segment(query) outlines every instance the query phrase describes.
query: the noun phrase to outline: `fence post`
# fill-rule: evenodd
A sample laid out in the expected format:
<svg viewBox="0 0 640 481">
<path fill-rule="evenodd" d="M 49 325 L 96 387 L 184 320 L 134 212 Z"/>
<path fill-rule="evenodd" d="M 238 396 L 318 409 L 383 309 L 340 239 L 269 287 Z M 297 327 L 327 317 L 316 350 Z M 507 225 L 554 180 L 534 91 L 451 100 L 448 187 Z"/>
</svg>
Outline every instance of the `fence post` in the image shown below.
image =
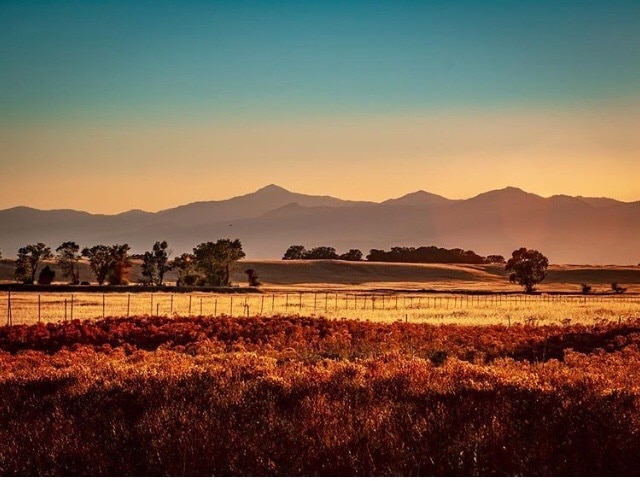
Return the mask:
<svg viewBox="0 0 640 481">
<path fill-rule="evenodd" d="M 128 294 L 127 297 L 127 317 L 131 316 L 130 315 L 130 294 Z"/>
<path fill-rule="evenodd" d="M 70 309 L 70 317 L 73 321 L 74 315 L 74 296 L 75 295 L 71 294 Z"/>
<path fill-rule="evenodd" d="M 41 321 L 41 297 L 42 296 L 38 295 L 38 323 L 42 322 Z"/>
<path fill-rule="evenodd" d="M 218 316 L 217 315 L 217 304 L 218 300 L 219 299 L 215 298 L 214 303 L 214 317 Z"/>
<path fill-rule="evenodd" d="M 159 303 L 157 303 L 156 306 L 156 317 L 158 317 L 159 313 Z"/>
<path fill-rule="evenodd" d="M 204 299 L 200 298 L 200 316 L 202 316 L 203 312 L 203 300 Z"/>
<path fill-rule="evenodd" d="M 317 292 L 314 292 L 314 306 L 313 310 L 314 314 L 316 312 L 317 298 Z"/>
<path fill-rule="evenodd" d="M 102 314 L 103 320 L 105 317 L 105 294 L 103 294 L 102 299 Z"/>
<path fill-rule="evenodd" d="M 264 300 L 264 296 L 261 296 L 261 301 L 260 312 L 261 317 L 263 313 Z"/>
<path fill-rule="evenodd" d="M 10 326 L 12 325 L 12 317 L 11 298 L 11 290 L 10 288 L 8 292 L 7 307 L 7 325 Z"/>
<path fill-rule="evenodd" d="M 233 316 L 233 296 L 230 296 L 230 316 Z"/>
<path fill-rule="evenodd" d="M 64 321 L 67 321 L 67 299 L 64 299 Z"/>
<path fill-rule="evenodd" d="M 272 309 L 271 307 L 272 314 L 274 313 L 275 303 L 275 294 L 272 294 Z"/>
<path fill-rule="evenodd" d="M 172 316 L 174 315 L 173 302 L 173 294 L 171 294 L 170 299 L 170 315 Z"/>
</svg>

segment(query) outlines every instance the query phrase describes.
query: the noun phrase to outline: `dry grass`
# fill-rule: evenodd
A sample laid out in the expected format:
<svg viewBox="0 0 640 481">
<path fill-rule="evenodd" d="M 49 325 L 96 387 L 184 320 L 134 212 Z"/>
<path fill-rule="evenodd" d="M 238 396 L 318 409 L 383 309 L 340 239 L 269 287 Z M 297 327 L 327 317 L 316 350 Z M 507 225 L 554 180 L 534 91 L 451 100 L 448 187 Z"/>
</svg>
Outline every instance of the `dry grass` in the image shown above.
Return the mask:
<svg viewBox="0 0 640 481">
<path fill-rule="evenodd" d="M 521 287 L 509 283 L 507 274 L 502 265 L 423 264 L 332 261 L 245 261 L 238 263 L 232 277 L 232 282 L 244 286 L 248 285 L 244 271 L 249 268 L 255 269 L 264 288 L 303 290 L 336 289 L 358 290 L 379 289 L 397 289 L 474 290 L 521 292 Z M 640 293 L 640 266 L 590 266 L 552 265 L 549 269 L 547 278 L 539 287 L 540 291 L 555 291 L 580 292 L 580 283 L 591 284 L 595 292 L 608 292 L 613 281 L 628 287 L 628 293 Z M 0 259 L 0 281 L 8 282 L 13 280 L 13 261 Z M 140 277 L 140 262 L 136 260 L 129 277 L 130 281 L 135 283 Z M 95 281 L 85 262 L 81 266 L 81 280 Z M 171 272 L 167 274 L 167 283 L 176 282 L 175 273 Z M 58 271 L 55 281 L 64 281 Z"/>
<path fill-rule="evenodd" d="M 640 296 L 528 296 L 521 294 L 499 295 L 454 295 L 355 291 L 311 292 L 271 291 L 263 294 L 241 294 L 229 295 L 202 293 L 185 294 L 153 293 L 122 294 L 107 293 L 71 294 L 18 292 L 11 294 L 11 310 L 13 324 L 33 324 L 39 322 L 56 322 L 67 319 L 88 319 L 106 316 L 161 315 L 216 315 L 223 314 L 236 316 L 294 314 L 389 322 L 401 321 L 469 325 L 556 324 L 616 322 L 640 316 Z M 0 303 L 0 323 L 7 319 L 7 292 Z"/>
<path fill-rule="evenodd" d="M 538 286 L 541 292 L 563 291 L 577 294 L 573 296 L 523 296 L 520 287 L 509 283 L 503 267 L 497 265 L 412 264 L 333 261 L 245 261 L 236 266 L 233 282 L 246 286 L 245 268 L 253 268 L 258 272 L 264 293 L 247 295 L 142 293 L 138 294 L 114 293 L 103 294 L 63 293 L 12 293 L 12 323 L 54 322 L 74 318 L 87 319 L 111 316 L 156 314 L 161 315 L 273 315 L 282 314 L 321 315 L 334 318 L 369 319 L 384 322 L 404 321 L 437 323 L 490 324 L 536 323 L 540 324 L 615 321 L 637 316 L 640 309 L 640 298 L 634 295 L 640 292 L 640 269 L 636 267 L 604 266 L 551 266 L 547 280 Z M 610 282 L 618 282 L 628 288 L 627 296 L 580 296 L 580 283 L 591 284 L 595 293 L 610 293 Z M 0 300 L 0 323 L 7 319 L 7 298 Z M 497 293 L 492 295 L 468 296 L 460 291 L 482 291 Z M 0 261 L 5 276 L 12 267 L 12 262 Z M 442 295 L 418 293 L 422 289 L 442 291 Z M 133 280 L 139 275 L 137 264 L 130 275 Z M 82 275 L 83 280 L 89 277 L 85 264 Z M 170 274 L 168 281 L 175 280 Z"/>
<path fill-rule="evenodd" d="M 393 325 L 290 316 L 277 318 L 165 318 L 151 316 L 49 325 L 0 327 L 0 475 L 59 476 L 315 476 L 634 476 L 640 471 L 640 318 L 617 325 L 554 327 L 468 327 L 397 323 Z"/>
<path fill-rule="evenodd" d="M 242 283 L 247 281 L 242 272 L 249 267 L 255 269 L 266 288 L 272 287 L 298 289 L 427 289 L 453 291 L 460 290 L 482 290 L 498 292 L 520 292 L 522 287 L 509 283 L 508 276 L 502 265 L 434 264 L 420 264 L 332 261 L 247 261 L 240 264 L 233 278 L 234 282 Z M 594 292 L 608 292 L 612 282 L 617 282 L 628 287 L 628 293 L 636 292 L 640 294 L 640 267 L 628 266 L 584 266 L 552 265 L 549 269 L 547 278 L 539 287 L 540 291 L 555 291 L 580 292 L 581 283 L 592 285 Z"/>
</svg>

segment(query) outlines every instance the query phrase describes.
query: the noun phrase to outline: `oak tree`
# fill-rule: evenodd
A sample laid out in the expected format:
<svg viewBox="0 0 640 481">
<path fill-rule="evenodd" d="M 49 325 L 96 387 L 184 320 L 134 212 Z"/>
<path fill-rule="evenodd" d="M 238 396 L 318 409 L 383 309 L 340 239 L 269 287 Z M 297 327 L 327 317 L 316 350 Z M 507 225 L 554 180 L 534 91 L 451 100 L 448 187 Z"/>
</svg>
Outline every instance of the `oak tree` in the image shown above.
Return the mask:
<svg viewBox="0 0 640 481">
<path fill-rule="evenodd" d="M 214 286 L 228 286 L 229 282 L 231 269 L 235 262 L 245 257 L 240 240 L 220 239 L 218 241 L 202 243 L 195 247 L 193 251 L 194 264 L 202 274 L 206 284 Z"/>
<path fill-rule="evenodd" d="M 22 247 L 18 251 L 18 255 L 15 264 L 15 278 L 26 284 L 34 284 L 37 271 L 40 264 L 45 260 L 51 259 L 53 257 L 50 246 L 49 248 L 43 243 L 38 243 L 36 244 L 32 244 Z"/>
<path fill-rule="evenodd" d="M 63 277 L 71 279 L 71 284 L 75 285 L 79 284 L 79 262 L 81 258 L 79 245 L 72 241 L 67 241 L 60 245 L 56 250 L 57 254 L 56 258 L 58 264 L 62 270 Z"/>
<path fill-rule="evenodd" d="M 545 278 L 549 263 L 547 258 L 537 250 L 533 250 L 523 247 L 512 252 L 512 256 L 507 262 L 505 270 L 511 272 L 510 281 L 518 284 L 524 287 L 526 293 L 531 293 L 535 291 L 535 285 L 539 283 Z"/>
</svg>

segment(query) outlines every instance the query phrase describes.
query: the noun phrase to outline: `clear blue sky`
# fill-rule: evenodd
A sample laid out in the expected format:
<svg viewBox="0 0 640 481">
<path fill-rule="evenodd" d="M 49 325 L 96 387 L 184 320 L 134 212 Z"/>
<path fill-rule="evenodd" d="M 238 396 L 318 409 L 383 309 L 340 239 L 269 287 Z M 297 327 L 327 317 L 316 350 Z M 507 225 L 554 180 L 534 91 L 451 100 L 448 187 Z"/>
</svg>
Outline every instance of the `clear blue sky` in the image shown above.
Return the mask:
<svg viewBox="0 0 640 481">
<path fill-rule="evenodd" d="M 137 129 L 156 122 L 188 130 L 210 121 L 225 128 L 239 123 L 316 122 L 358 117 L 383 119 L 392 116 L 428 116 L 436 112 L 478 112 L 505 109 L 513 113 L 554 109 L 578 110 L 598 118 L 599 110 L 617 110 L 640 99 L 640 1 L 337 1 L 40 1 L 0 1 L 0 125 L 11 142 L 9 153 L 0 154 L 0 167 L 21 161 L 56 169 L 45 157 L 56 145 L 51 142 L 38 151 L 34 129 L 46 125 L 61 128 L 84 128 L 127 123 L 135 142 Z M 273 162 L 273 178 L 247 178 L 244 190 L 238 183 L 237 194 L 271 181 L 299 191 L 305 186 L 291 177 L 281 181 L 282 161 L 275 152 L 266 152 L 261 162 Z M 19 191 L 12 187 L 13 204 L 33 203 Z M 109 151 L 117 148 L 106 140 L 100 162 L 109 162 Z M 342 140 L 347 151 L 357 145 L 357 135 Z M 344 195 L 319 181 L 317 191 Z M 59 145 L 58 151 L 70 151 L 73 141 Z M 139 146 L 131 163 L 142 162 Z M 433 152 L 424 151 L 423 162 L 433 158 Z M 0 174 L 21 172 L 16 165 Z M 11 199 L 0 199 L 0 208 L 12 203 Z M 287 143 L 291 135 L 282 131 L 282 143 Z M 224 163 L 223 152 L 211 162 Z M 81 209 L 77 199 L 66 202 Z M 433 190 L 448 194 L 443 186 Z M 363 157 L 359 168 L 368 167 Z M 636 195 L 626 189 L 624 196 Z"/>
</svg>

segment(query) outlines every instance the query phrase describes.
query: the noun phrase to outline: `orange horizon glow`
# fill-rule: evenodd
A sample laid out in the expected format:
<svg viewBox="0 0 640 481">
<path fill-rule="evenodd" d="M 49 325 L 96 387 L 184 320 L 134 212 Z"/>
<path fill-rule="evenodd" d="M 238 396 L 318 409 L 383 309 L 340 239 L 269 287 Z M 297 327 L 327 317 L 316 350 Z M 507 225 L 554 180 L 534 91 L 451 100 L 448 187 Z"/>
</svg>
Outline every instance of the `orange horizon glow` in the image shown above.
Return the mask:
<svg viewBox="0 0 640 481">
<path fill-rule="evenodd" d="M 133 122 L 116 125 L 27 125 L 0 127 L 4 161 L 0 166 L 0 210 L 20 205 L 43 209 L 68 208 L 110 215 L 136 208 L 152 212 L 197 201 L 222 200 L 254 191 L 273 182 L 293 192 L 379 202 L 422 189 L 452 199 L 469 198 L 486 191 L 512 186 L 546 197 L 559 194 L 614 198 L 623 201 L 639 200 L 640 106 L 633 103 L 629 106 L 597 110 L 521 110 L 453 111 L 410 115 L 300 119 L 243 122 L 185 121 L 158 123 Z"/>
</svg>

